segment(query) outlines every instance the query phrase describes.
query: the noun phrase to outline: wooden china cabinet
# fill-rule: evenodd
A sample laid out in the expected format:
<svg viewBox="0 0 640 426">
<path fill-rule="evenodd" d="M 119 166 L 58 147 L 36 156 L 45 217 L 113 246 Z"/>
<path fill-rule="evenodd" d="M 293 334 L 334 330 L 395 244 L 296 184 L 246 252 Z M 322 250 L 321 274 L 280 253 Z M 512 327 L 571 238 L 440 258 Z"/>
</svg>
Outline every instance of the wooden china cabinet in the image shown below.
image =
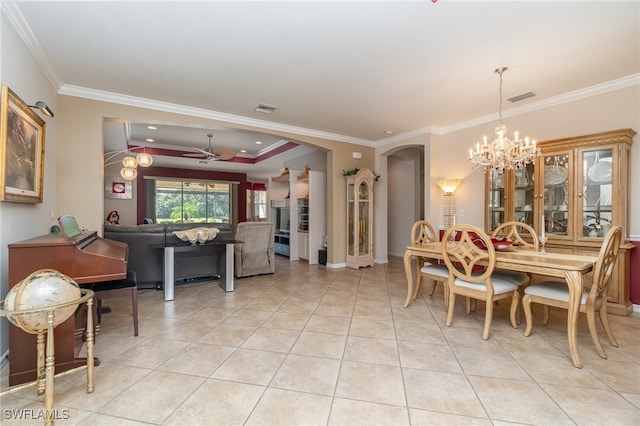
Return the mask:
<svg viewBox="0 0 640 426">
<path fill-rule="evenodd" d="M 629 295 L 630 250 L 634 247 L 629 241 L 630 153 L 635 131 L 630 128 L 602 133 L 540 142 L 541 155 L 534 164 L 528 164 L 526 168 L 499 173 L 493 169 L 486 173 L 485 198 L 485 228 L 488 233 L 505 221 L 521 221 L 533 226 L 540 235 L 543 225 L 548 239 L 545 247 L 551 252 L 598 254 L 604 236 L 612 225 L 620 225 L 623 231 L 623 238 L 612 282 L 609 288 L 608 312 L 627 316 L 631 310 Z"/>
</svg>

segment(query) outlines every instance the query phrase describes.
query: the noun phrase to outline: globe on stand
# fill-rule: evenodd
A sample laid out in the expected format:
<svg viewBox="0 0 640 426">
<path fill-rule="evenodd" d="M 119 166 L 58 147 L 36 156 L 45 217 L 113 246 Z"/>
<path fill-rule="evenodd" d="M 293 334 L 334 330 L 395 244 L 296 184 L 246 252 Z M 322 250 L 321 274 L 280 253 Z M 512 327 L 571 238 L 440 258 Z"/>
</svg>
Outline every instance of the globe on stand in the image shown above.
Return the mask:
<svg viewBox="0 0 640 426">
<path fill-rule="evenodd" d="M 48 326 L 47 319 L 47 306 L 54 306 L 81 299 L 81 292 L 79 286 L 73 279 L 53 269 L 42 269 L 32 273 L 21 281 L 10 290 L 5 299 L 4 304 L 10 322 L 29 334 L 38 334 L 46 330 Z M 55 309 L 53 328 L 68 319 L 76 311 L 77 303 Z M 40 312 L 12 315 L 10 311 L 21 311 L 41 308 Z"/>
</svg>

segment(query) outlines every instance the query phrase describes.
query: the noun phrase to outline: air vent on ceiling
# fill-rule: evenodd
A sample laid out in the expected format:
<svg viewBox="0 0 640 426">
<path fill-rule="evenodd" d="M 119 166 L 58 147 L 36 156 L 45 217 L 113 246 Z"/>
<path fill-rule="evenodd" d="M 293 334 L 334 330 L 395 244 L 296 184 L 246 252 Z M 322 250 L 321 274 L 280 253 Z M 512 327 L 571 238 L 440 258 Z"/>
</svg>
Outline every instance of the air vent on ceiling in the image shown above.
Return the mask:
<svg viewBox="0 0 640 426">
<path fill-rule="evenodd" d="M 513 103 L 535 96 L 535 93 L 531 92 L 527 92 L 510 98 L 507 100 Z"/>
<path fill-rule="evenodd" d="M 279 108 L 276 106 L 265 104 L 258 104 L 258 105 L 255 109 L 255 111 L 267 114 L 271 114 L 272 113 Z"/>
</svg>

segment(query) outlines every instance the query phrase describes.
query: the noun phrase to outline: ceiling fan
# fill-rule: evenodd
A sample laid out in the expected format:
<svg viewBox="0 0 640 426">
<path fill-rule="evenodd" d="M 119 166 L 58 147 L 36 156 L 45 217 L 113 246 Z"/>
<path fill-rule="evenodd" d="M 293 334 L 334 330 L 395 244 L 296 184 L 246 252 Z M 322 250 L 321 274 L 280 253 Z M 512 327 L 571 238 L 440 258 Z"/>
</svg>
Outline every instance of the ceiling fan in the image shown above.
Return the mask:
<svg viewBox="0 0 640 426">
<path fill-rule="evenodd" d="M 208 132 L 207 136 L 209 139 L 209 145 L 208 149 L 204 150 L 197 148 L 192 148 L 198 153 L 191 153 L 183 154 L 183 156 L 197 158 L 207 160 L 229 160 L 233 158 L 236 153 L 234 150 L 227 148 L 212 148 L 211 143 L 212 134 Z"/>
</svg>

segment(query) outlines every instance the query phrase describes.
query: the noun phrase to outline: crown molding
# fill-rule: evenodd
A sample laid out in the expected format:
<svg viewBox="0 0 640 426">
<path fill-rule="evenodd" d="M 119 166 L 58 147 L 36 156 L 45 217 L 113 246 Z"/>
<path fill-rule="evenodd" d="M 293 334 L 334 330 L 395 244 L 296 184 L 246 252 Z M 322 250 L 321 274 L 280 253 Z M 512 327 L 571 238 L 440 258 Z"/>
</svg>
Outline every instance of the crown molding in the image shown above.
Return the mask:
<svg viewBox="0 0 640 426">
<path fill-rule="evenodd" d="M 59 94 L 101 101 L 175 113 L 221 121 L 241 125 L 252 126 L 271 131 L 293 133 L 301 135 L 372 147 L 376 145 L 372 141 L 326 132 L 293 126 L 241 116 L 198 108 L 121 94 L 66 84 L 59 90 Z"/>
<path fill-rule="evenodd" d="M 53 68 L 39 42 L 30 28 L 16 4 L 14 0 L 1 1 L 2 12 L 19 36 L 40 67 L 53 88 L 57 91 L 61 88 L 62 82 Z"/>
<path fill-rule="evenodd" d="M 69 85 L 63 85 L 59 92 L 61 94 L 115 103 L 189 115 L 243 125 L 258 127 L 268 130 L 279 131 L 372 147 L 383 147 L 397 142 L 416 137 L 433 134 L 442 135 L 488 123 L 495 122 L 498 118 L 498 114 L 494 113 L 448 126 L 428 126 L 379 140 L 373 141 L 320 131 L 224 113 L 136 97 Z M 639 73 L 571 92 L 503 111 L 503 118 L 508 118 L 539 110 L 572 102 L 601 94 L 634 86 L 640 85 L 640 73 Z"/>
<path fill-rule="evenodd" d="M 536 102 L 503 111 L 503 118 L 512 117 L 539 110 L 572 102 L 593 96 L 626 88 L 640 85 L 640 73 L 639 73 L 574 91 Z M 431 134 L 442 135 L 493 122 L 499 119 L 498 113 L 494 113 L 448 126 L 430 126 L 397 135 L 377 141 L 376 147 L 383 147 L 394 143 L 412 138 Z"/>
<path fill-rule="evenodd" d="M 521 106 L 503 111 L 503 118 L 512 117 L 535 111 L 576 101 L 597 95 L 634 86 L 640 85 L 640 74 L 635 74 L 581 89 Z M 446 134 L 472 127 L 496 121 L 500 117 L 495 113 L 452 125 L 441 127 L 439 134 Z"/>
</svg>

